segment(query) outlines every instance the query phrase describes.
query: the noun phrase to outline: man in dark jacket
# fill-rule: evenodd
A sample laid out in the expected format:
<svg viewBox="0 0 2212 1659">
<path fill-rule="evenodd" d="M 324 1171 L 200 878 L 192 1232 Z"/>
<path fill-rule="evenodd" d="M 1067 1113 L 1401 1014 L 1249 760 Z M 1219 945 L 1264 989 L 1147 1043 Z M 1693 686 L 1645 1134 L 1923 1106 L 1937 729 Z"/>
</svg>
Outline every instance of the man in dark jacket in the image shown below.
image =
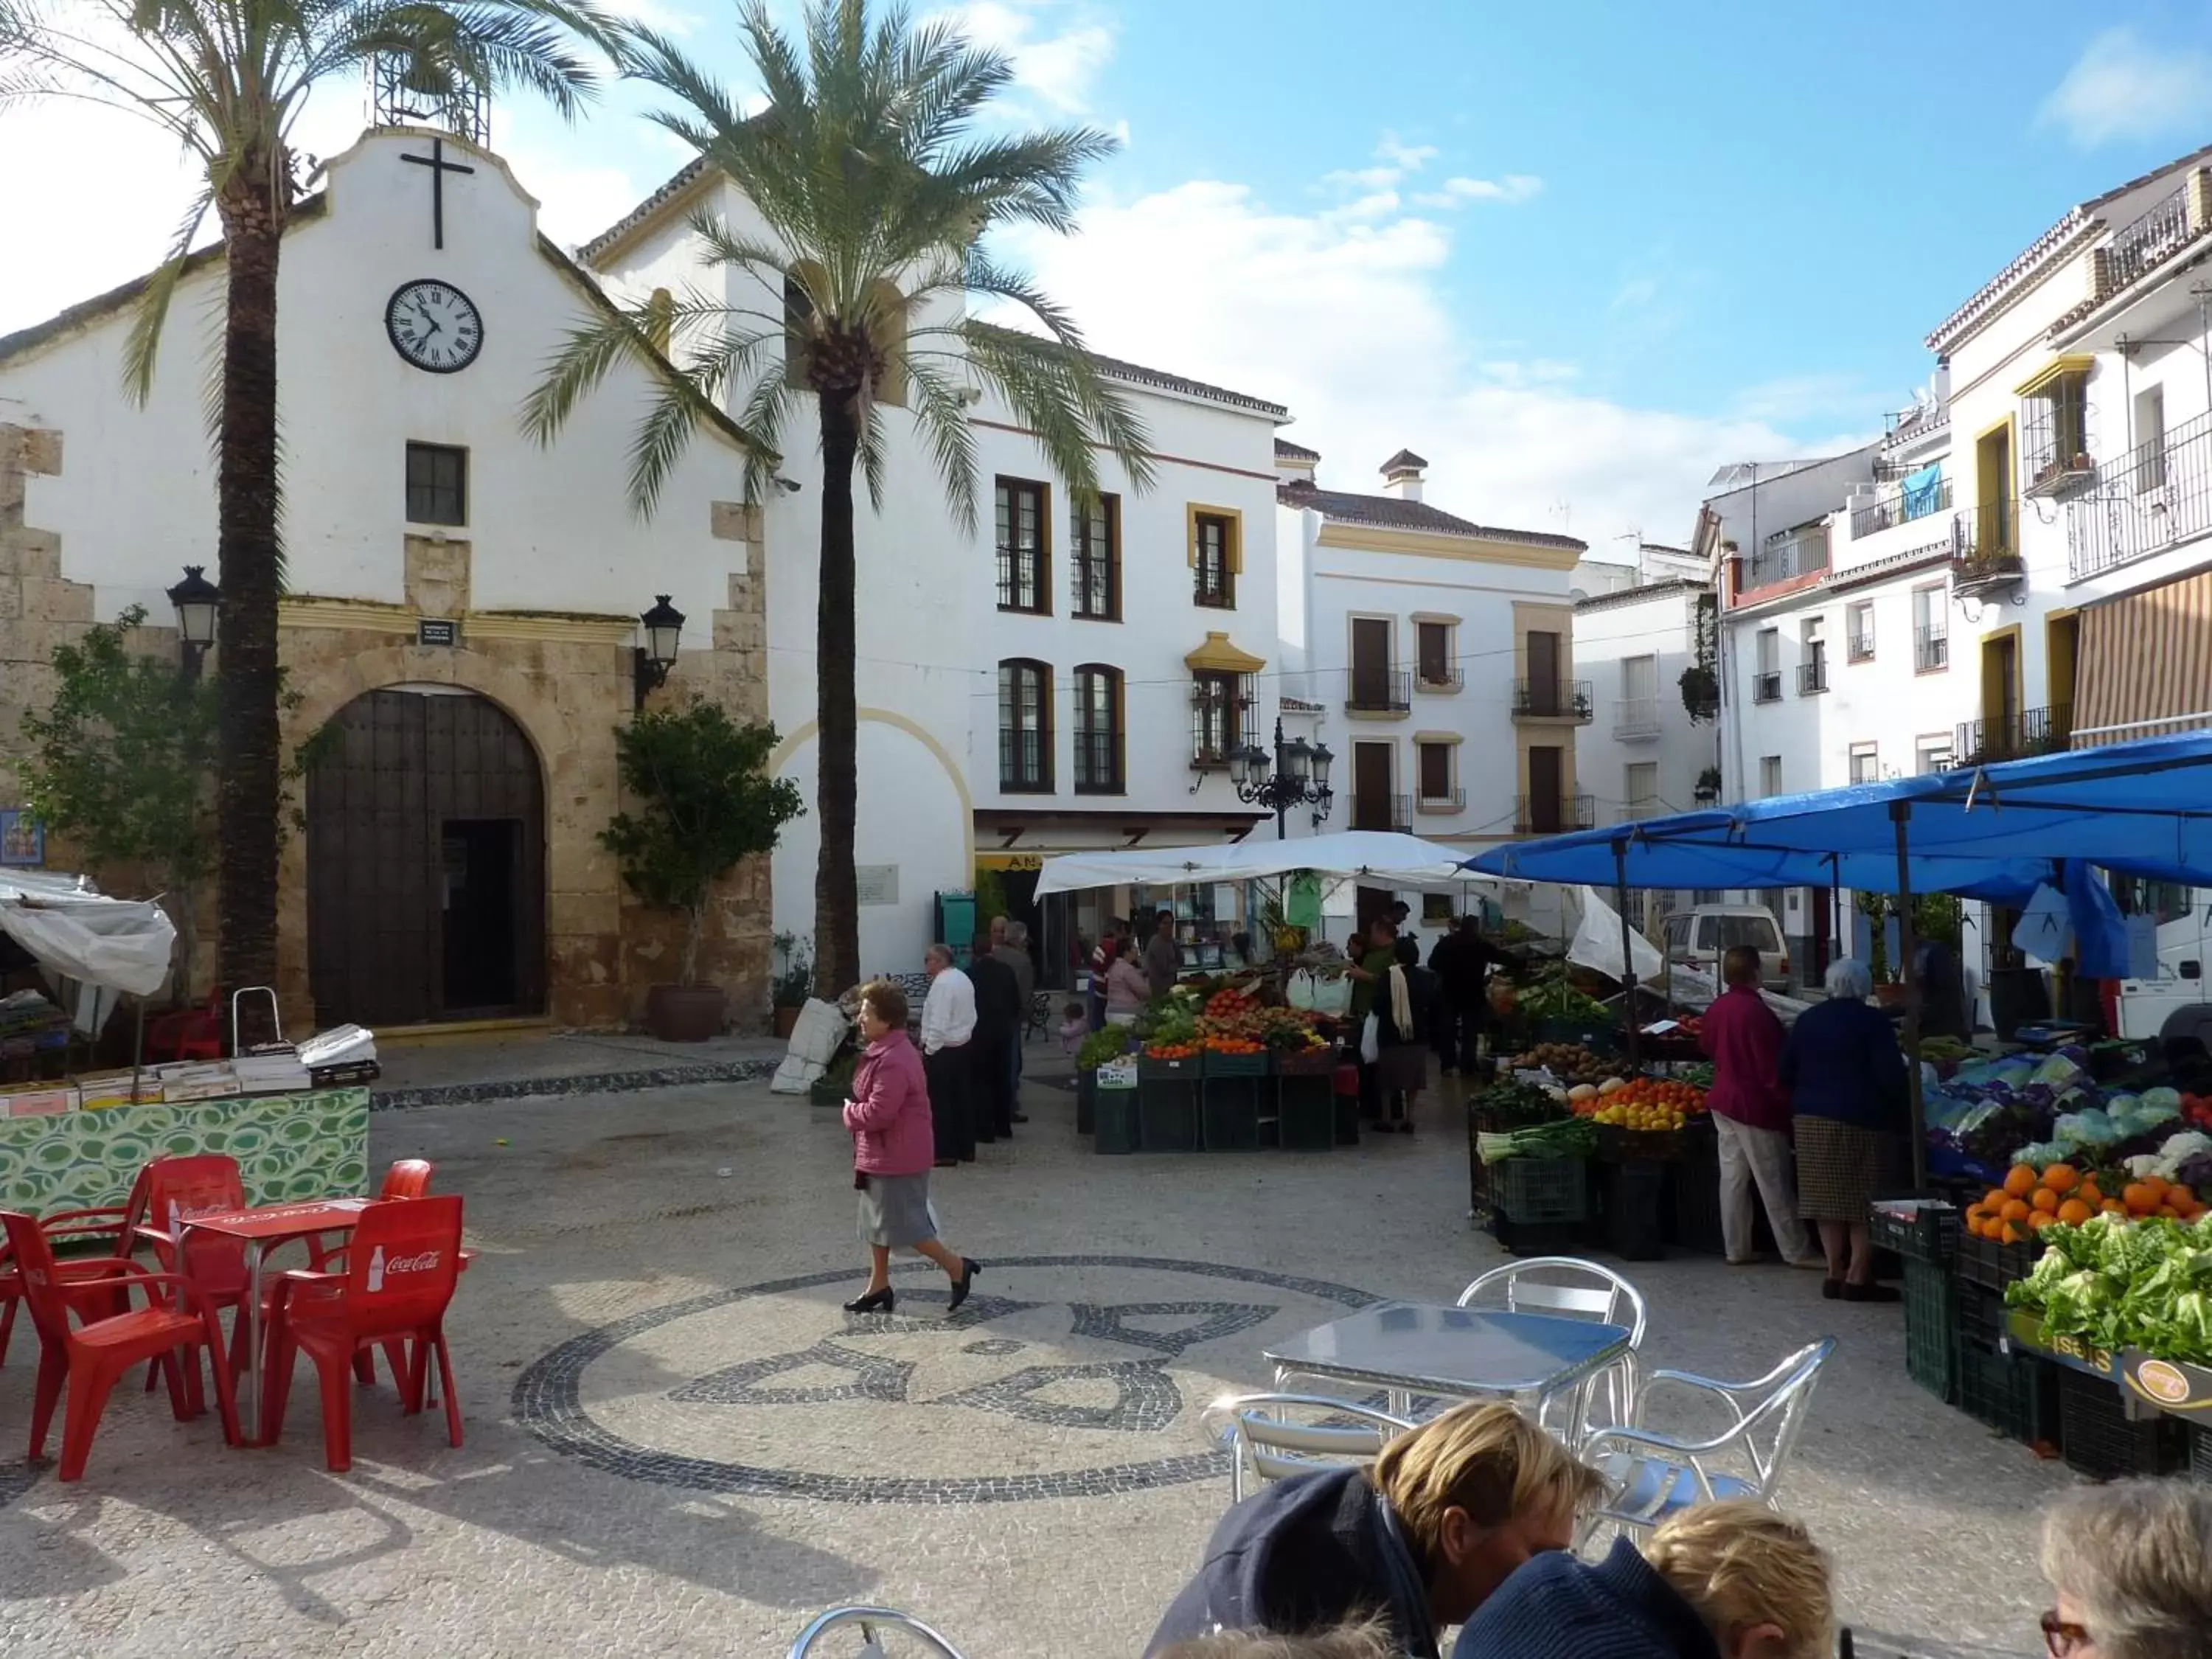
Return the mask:
<svg viewBox="0 0 2212 1659">
<path fill-rule="evenodd" d="M 1012 1050 L 1019 1037 L 1022 1014 L 1018 987 L 1012 969 L 995 957 L 988 935 L 977 935 L 967 972 L 975 991 L 975 1027 L 970 1047 L 970 1085 L 978 1141 L 1012 1137 L 1013 1130 Z"/>
<path fill-rule="evenodd" d="M 1463 1628 L 1455 1645 L 1452 1659 L 1825 1659 L 1832 1644 L 1832 1596 L 1828 1561 L 1801 1524 L 1748 1500 L 1692 1505 L 1656 1528 L 1642 1553 L 1626 1539 L 1619 1540 L 1603 1562 L 1589 1565 L 1564 1553 L 1540 1556 L 1514 1572 Z"/>
<path fill-rule="evenodd" d="M 1428 967 L 1441 982 L 1434 1023 L 1434 1042 L 1443 1073 L 1449 1074 L 1455 1069 L 1471 1075 L 1477 1062 L 1478 1042 L 1487 1014 L 1486 981 L 1491 968 L 1505 965 L 1510 958 L 1482 936 L 1478 918 L 1468 913 L 1440 938 L 1430 954 Z"/>
<path fill-rule="evenodd" d="M 1597 1475 L 1509 1406 L 1485 1403 L 1461 1407 L 1390 1442 L 1372 1467 L 1330 1470 L 1278 1481 L 1231 1510 L 1216 1528 L 1199 1574 L 1173 1601 L 1146 1651 L 1149 1659 L 1183 1639 L 1231 1629 L 1298 1634 L 1372 1614 L 1384 1621 L 1397 1650 L 1414 1659 L 1438 1659 L 1438 1632 L 1466 1619 L 1516 1567 L 1539 1551 L 1569 1547 L 1578 1513 L 1601 1490 Z"/>
</svg>

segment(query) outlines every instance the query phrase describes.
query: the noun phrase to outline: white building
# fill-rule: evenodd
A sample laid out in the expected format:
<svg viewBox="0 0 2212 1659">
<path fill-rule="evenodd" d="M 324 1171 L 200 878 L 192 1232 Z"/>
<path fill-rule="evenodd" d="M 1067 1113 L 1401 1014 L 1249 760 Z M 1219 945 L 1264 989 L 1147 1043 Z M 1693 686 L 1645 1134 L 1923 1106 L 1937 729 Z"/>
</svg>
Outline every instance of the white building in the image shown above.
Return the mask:
<svg viewBox="0 0 2212 1659">
<path fill-rule="evenodd" d="M 349 733 L 347 765 L 310 783 L 307 831 L 286 851 L 279 964 L 290 1007 L 390 1024 L 492 1014 L 605 1024 L 629 1017 L 667 964 L 675 924 L 635 906 L 595 837 L 617 807 L 611 734 L 641 698 L 702 694 L 780 728 L 775 766 L 812 798 L 818 484 L 801 434 L 768 501 L 742 502 L 743 432 L 725 422 L 691 447 L 650 519 L 629 509 L 626 455 L 647 387 L 628 369 L 590 398 L 550 448 L 522 438 L 518 411 L 565 334 L 594 307 L 706 280 L 687 216 L 703 207 L 748 234 L 763 228 L 728 183 L 690 167 L 573 259 L 537 233 L 534 202 L 497 156 L 453 133 L 380 127 L 336 161 L 287 234 L 280 300 L 289 574 L 281 650 L 307 705 L 289 720 L 295 739 L 333 718 Z M 862 966 L 869 972 L 913 969 L 939 925 L 933 900 L 997 866 L 1018 908 L 1042 855 L 1065 848 L 1218 842 L 1248 834 L 1261 815 L 1237 799 L 1224 759 L 1272 722 L 1277 680 L 1273 404 L 1123 362 L 1107 366 L 1152 430 L 1158 484 L 1137 495 L 1108 461 L 1102 510 L 1080 515 L 1010 412 L 978 393 L 981 523 L 963 532 L 902 410 L 893 406 L 882 511 L 859 514 L 859 675 Z M 168 622 L 164 592 L 187 562 L 215 567 L 214 489 L 201 410 L 198 319 L 220 309 L 219 247 L 179 290 L 155 398 L 142 411 L 124 398 L 118 366 L 134 288 L 0 342 L 0 732 L 43 696 L 52 644 L 135 602 Z M 763 1013 L 770 931 L 811 933 L 817 835 L 811 816 L 793 823 L 767 868 L 741 871 L 714 905 L 706 963 L 742 1018 Z M 686 619 L 669 690 L 636 690 L 637 616 L 663 592 Z M 466 343 L 452 361 L 408 356 L 416 294 Z M 1065 908 L 1041 915 L 1048 970 L 1064 962 Z M 452 955 L 461 936 L 492 941 L 485 963 Z M 733 303 L 781 301 L 731 289 Z"/>
<path fill-rule="evenodd" d="M 1326 828 L 1402 830 L 1477 852 L 1516 836 L 1558 832 L 1589 823 L 1593 806 L 1577 761 L 1577 741 L 1594 714 L 1590 687 L 1577 666 L 1569 576 L 1587 547 L 1569 536 L 1479 525 L 1425 501 L 1425 460 L 1403 449 L 1382 463 L 1383 491 L 1368 495 L 1320 487 L 1316 452 L 1279 441 L 1279 636 L 1286 702 L 1310 712 L 1301 733 L 1326 742 L 1334 753 L 1335 811 Z"/>
</svg>

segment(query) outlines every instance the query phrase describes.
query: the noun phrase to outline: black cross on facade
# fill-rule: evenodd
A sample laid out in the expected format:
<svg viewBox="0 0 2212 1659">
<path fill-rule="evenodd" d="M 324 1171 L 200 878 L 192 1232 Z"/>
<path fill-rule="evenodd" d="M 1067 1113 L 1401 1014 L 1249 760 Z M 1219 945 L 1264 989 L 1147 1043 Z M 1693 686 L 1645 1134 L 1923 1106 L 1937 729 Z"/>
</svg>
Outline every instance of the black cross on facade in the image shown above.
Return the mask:
<svg viewBox="0 0 2212 1659">
<path fill-rule="evenodd" d="M 476 170 L 473 167 L 446 161 L 442 154 L 442 139 L 433 137 L 431 155 L 402 155 L 404 161 L 432 169 L 434 248 L 443 249 L 443 177 L 447 172 L 471 175 Z"/>
</svg>

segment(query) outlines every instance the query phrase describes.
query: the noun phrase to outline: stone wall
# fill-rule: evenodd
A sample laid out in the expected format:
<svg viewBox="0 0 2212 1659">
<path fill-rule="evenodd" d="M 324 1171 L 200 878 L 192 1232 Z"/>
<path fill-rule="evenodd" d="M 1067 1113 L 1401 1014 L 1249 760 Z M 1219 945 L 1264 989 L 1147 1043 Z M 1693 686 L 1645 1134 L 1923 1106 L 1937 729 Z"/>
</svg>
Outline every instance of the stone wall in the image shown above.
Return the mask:
<svg viewBox="0 0 2212 1659">
<path fill-rule="evenodd" d="M 459 535 L 405 538 L 405 603 L 398 605 L 323 596 L 288 596 L 281 611 L 281 659 L 302 702 L 284 715 L 286 748 L 304 740 L 357 696 L 390 685 L 434 684 L 465 688 L 493 701 L 520 726 L 536 748 L 545 777 L 549 1015 L 564 1025 L 612 1027 L 636 1020 L 650 985 L 672 977 L 681 951 L 684 920 L 638 905 L 596 837 L 619 807 L 612 732 L 634 712 L 634 617 L 472 610 L 472 544 Z M 61 578 L 59 538 L 24 525 L 25 479 L 60 470 L 60 434 L 0 425 L 0 764 L 15 746 L 21 713 L 51 697 L 50 651 L 95 618 L 93 588 Z M 687 647 L 655 702 L 697 695 L 720 701 L 740 720 L 767 718 L 763 552 L 757 511 L 731 503 L 714 504 L 713 535 L 730 550 L 726 607 L 686 623 Z M 767 860 L 750 860 L 720 885 L 709 908 L 701 972 L 728 990 L 733 1023 L 741 1028 L 765 1025 L 772 926 Z M 278 986 L 288 1029 L 311 1027 L 305 838 L 288 835 L 280 864 Z M 460 625 L 457 647 L 420 646 L 416 624 L 424 618 L 450 618 Z M 201 959 L 213 963 L 211 915 Z"/>
</svg>

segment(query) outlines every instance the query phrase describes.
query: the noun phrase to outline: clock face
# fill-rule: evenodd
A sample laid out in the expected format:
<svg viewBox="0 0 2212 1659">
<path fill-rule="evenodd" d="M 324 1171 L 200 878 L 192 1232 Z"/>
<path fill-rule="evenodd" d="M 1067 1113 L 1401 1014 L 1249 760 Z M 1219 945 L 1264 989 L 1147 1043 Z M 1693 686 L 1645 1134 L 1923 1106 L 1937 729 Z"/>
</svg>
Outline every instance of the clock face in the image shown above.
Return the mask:
<svg viewBox="0 0 2212 1659">
<path fill-rule="evenodd" d="M 454 373 L 467 367 L 477 356 L 483 340 L 481 317 L 473 301 L 453 285 L 432 278 L 405 283 L 394 292 L 386 308 L 386 331 L 392 344 L 404 360 L 417 368 L 431 373 Z"/>
</svg>

